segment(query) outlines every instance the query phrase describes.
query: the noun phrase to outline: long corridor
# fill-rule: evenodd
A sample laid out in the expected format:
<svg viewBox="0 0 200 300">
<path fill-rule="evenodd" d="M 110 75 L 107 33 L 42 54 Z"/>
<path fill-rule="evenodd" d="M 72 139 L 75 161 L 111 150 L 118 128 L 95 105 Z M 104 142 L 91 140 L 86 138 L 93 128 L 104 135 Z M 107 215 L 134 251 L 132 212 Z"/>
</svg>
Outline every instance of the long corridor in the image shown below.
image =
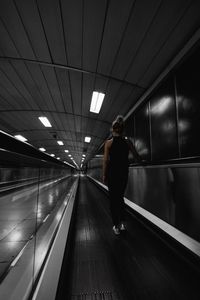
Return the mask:
<svg viewBox="0 0 200 300">
<path fill-rule="evenodd" d="M 112 231 L 112 225 L 109 213 L 109 205 L 107 193 L 103 191 L 87 177 L 81 177 L 77 201 L 77 207 L 74 225 L 72 229 L 72 239 L 69 253 L 66 252 L 62 268 L 57 294 L 57 300 L 81 300 L 102 299 L 107 300 L 116 299 L 130 300 L 139 299 L 143 300 L 170 299 L 199 299 L 200 290 L 199 283 L 200 273 L 189 263 L 182 259 L 178 252 L 173 250 L 168 246 L 154 233 L 152 229 L 148 228 L 131 213 L 127 211 L 127 231 L 120 234 L 120 236 L 115 236 Z"/>
</svg>

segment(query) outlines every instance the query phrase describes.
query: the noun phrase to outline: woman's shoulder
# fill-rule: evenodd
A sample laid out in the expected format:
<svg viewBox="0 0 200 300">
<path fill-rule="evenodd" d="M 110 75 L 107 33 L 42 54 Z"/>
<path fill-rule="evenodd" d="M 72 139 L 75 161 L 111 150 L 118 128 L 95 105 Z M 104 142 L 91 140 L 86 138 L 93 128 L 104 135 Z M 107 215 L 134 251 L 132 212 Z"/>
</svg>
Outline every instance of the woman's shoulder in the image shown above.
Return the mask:
<svg viewBox="0 0 200 300">
<path fill-rule="evenodd" d="M 131 139 L 130 139 L 127 137 L 125 137 L 124 140 L 130 149 L 131 148 L 133 147 L 133 143 L 132 143 Z"/>
<path fill-rule="evenodd" d="M 109 139 L 107 139 L 105 143 L 108 147 L 109 146 L 112 144 L 113 140 L 113 138 Z"/>
</svg>

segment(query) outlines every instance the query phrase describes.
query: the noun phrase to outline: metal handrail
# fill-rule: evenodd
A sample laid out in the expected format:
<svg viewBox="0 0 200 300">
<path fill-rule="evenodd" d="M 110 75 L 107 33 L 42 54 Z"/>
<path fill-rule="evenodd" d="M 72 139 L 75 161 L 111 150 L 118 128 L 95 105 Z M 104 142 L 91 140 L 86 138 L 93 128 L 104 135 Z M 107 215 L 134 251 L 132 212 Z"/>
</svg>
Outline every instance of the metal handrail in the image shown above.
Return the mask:
<svg viewBox="0 0 200 300">
<path fill-rule="evenodd" d="M 186 157 L 188 158 L 184 158 L 172 159 L 163 161 L 153 162 L 145 161 L 145 160 L 139 163 L 131 163 L 129 166 L 129 168 L 166 168 L 185 167 L 200 167 L 200 157 Z"/>
</svg>

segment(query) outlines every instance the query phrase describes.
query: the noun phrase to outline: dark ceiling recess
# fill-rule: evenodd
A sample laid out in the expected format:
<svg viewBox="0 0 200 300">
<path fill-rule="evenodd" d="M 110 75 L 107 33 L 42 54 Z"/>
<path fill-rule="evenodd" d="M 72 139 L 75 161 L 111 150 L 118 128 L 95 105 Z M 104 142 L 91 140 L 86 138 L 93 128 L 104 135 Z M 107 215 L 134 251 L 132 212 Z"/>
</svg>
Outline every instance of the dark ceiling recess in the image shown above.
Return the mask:
<svg viewBox="0 0 200 300">
<path fill-rule="evenodd" d="M 57 139 L 57 133 L 55 132 L 51 132 L 53 138 L 56 139 Z"/>
</svg>

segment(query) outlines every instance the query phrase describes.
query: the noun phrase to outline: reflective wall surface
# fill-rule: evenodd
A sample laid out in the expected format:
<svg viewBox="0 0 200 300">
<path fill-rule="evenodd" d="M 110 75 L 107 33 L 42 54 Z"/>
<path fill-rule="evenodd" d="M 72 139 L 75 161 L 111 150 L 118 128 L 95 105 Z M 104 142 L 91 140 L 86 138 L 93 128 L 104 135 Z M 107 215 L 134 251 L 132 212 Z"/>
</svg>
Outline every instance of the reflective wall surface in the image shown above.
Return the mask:
<svg viewBox="0 0 200 300">
<path fill-rule="evenodd" d="M 180 160 L 188 157 L 196 158 L 200 158 L 200 143 L 199 139 L 200 123 L 200 98 L 199 93 L 200 79 L 200 49 L 196 48 L 189 54 L 184 59 L 159 85 L 126 121 L 126 126 L 128 129 L 126 134 L 134 141 L 137 150 L 143 159 L 150 163 L 168 161 L 176 159 Z"/>
<path fill-rule="evenodd" d="M 152 154 L 152 161 L 157 160 L 161 160 L 175 158 L 179 157 L 178 145 L 177 132 L 176 107 L 174 90 L 173 81 L 169 80 L 163 83 L 156 92 L 151 98 L 150 103 L 150 110 L 149 110 L 151 126 Z"/>
<path fill-rule="evenodd" d="M 152 153 L 151 150 L 150 129 L 149 110 L 149 105 L 147 104 L 140 109 L 136 115 L 134 115 L 134 132 L 129 137 L 134 135 L 134 143 L 137 150 L 140 155 L 146 160 L 151 160 Z"/>
<path fill-rule="evenodd" d="M 28 273 L 26 270 L 26 278 L 29 277 L 34 281 L 44 260 L 51 242 L 51 228 L 58 226 L 67 203 L 70 191 L 75 179 L 73 175 L 74 171 L 68 166 L 64 166 L 53 164 L 28 157 L 24 157 L 19 154 L 3 151 L 0 150 L 0 243 L 0 283 L 2 284 L 13 270 L 15 270 L 19 263 L 26 267 L 26 262 L 23 262 L 23 254 L 27 251 L 29 257 L 27 263 Z"/>
<path fill-rule="evenodd" d="M 149 211 L 186 234 L 200 242 L 200 217 L 199 219 L 200 211 L 200 167 L 173 167 L 171 168 L 131 168 L 130 171 L 128 184 L 126 192 L 127 198 Z"/>
<path fill-rule="evenodd" d="M 177 92 L 178 120 L 178 126 L 180 138 L 181 150 L 181 154 L 183 157 L 192 156 L 199 156 L 200 150 L 199 134 L 200 128 L 200 95 L 199 91 L 200 81 L 200 51 L 197 51 L 182 64 L 176 73 L 176 88 Z"/>
<path fill-rule="evenodd" d="M 157 168 L 131 167 L 129 170 L 129 177 L 125 195 L 128 199 L 175 227 L 186 234 L 200 242 L 200 200 L 200 167 L 170 167 Z M 88 169 L 88 174 L 92 177 L 100 181 L 102 172 L 100 164 L 99 167 Z"/>
</svg>

